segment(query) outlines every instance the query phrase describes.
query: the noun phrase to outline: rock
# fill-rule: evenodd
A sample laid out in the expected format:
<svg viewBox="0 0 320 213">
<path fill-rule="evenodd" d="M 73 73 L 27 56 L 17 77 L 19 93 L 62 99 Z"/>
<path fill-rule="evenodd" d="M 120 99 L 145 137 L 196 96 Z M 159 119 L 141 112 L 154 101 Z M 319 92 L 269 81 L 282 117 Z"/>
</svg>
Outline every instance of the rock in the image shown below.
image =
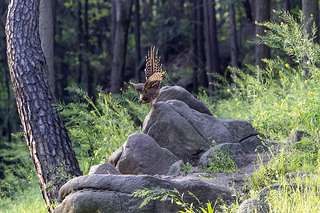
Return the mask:
<svg viewBox="0 0 320 213">
<path fill-rule="evenodd" d="M 250 199 L 246 200 L 241 204 L 237 213 L 266 213 L 270 212 L 270 208 L 268 204 L 260 200 L 256 199 Z"/>
<path fill-rule="evenodd" d="M 301 172 L 290 172 L 285 174 L 285 179 L 288 180 L 292 180 L 298 178 L 302 179 L 303 178 L 309 178 L 309 175 L 305 173 Z"/>
<path fill-rule="evenodd" d="M 121 175 L 121 174 L 112 164 L 108 163 L 101 163 L 103 164 L 96 165 L 91 167 L 90 170 L 89 175 L 98 174 L 110 174 Z"/>
<path fill-rule="evenodd" d="M 149 135 L 162 147 L 166 148 L 185 162 L 189 162 L 196 164 L 202 154 L 215 144 L 232 143 L 240 143 L 242 148 L 245 153 L 254 153 L 257 147 L 262 145 L 257 132 L 253 129 L 251 124 L 247 122 L 227 119 L 223 119 L 219 120 L 212 116 L 200 112 L 190 108 L 188 105 L 181 101 L 177 100 L 170 100 L 165 102 L 158 102 L 154 104 L 152 109 L 145 119 L 143 127 L 143 132 Z"/>
<path fill-rule="evenodd" d="M 244 159 L 241 158 L 241 156 L 245 156 L 245 154 L 241 147 L 240 143 L 223 143 L 225 144 L 220 144 L 215 146 L 211 148 L 207 151 L 200 157 L 199 164 L 206 167 L 209 166 L 210 160 L 211 159 L 212 159 L 215 152 L 223 151 L 230 155 L 233 160 L 237 159 L 237 163 L 235 160 L 235 164 L 238 166 L 243 164 L 244 160 Z"/>
<path fill-rule="evenodd" d="M 120 158 L 122 154 L 123 150 L 123 146 L 120 147 L 120 148 L 111 154 L 108 160 L 108 162 L 114 166 L 116 166 L 116 165 Z"/>
<path fill-rule="evenodd" d="M 150 175 L 159 174 L 167 174 L 171 165 L 175 162 L 179 160 L 175 155 L 165 148 L 162 148 L 148 135 L 140 133 L 136 133 L 129 136 L 127 140 L 123 146 L 120 156 L 116 155 L 117 157 L 110 160 L 122 174 L 152 174 Z M 118 161 L 114 160 L 118 158 Z"/>
<path fill-rule="evenodd" d="M 180 173 L 182 169 L 181 170 L 181 165 L 183 162 L 184 161 L 180 160 L 171 165 L 167 174 L 169 176 L 178 176 Z"/>
<path fill-rule="evenodd" d="M 266 200 L 266 199 L 270 194 L 271 191 L 283 191 L 287 193 L 287 195 L 289 195 L 293 193 L 293 191 L 298 190 L 301 192 L 305 189 L 305 185 L 299 185 L 295 183 L 292 184 L 284 185 L 282 185 L 276 184 L 268 186 L 264 188 L 258 193 L 260 200 Z"/>
<path fill-rule="evenodd" d="M 157 98 L 156 102 L 165 102 L 169 100 L 179 100 L 185 102 L 190 108 L 209 115 L 213 115 L 212 114 L 208 108 L 199 100 L 195 98 L 192 94 L 182 87 L 178 86 L 166 86 L 161 88 L 159 95 Z"/>
<path fill-rule="evenodd" d="M 164 202 L 158 200 L 152 201 L 142 208 L 138 208 L 144 199 L 136 197 L 132 197 L 131 194 L 138 189 L 149 189 L 170 190 L 177 189 L 181 194 L 184 193 L 184 201 L 191 203 L 197 206 L 197 201 L 187 193 L 192 192 L 201 202 L 205 203 L 209 201 L 212 203 L 218 202 L 219 205 L 221 199 L 225 202 L 235 201 L 232 195 L 233 191 L 229 189 L 214 184 L 207 180 L 199 178 L 182 177 L 172 178 L 165 176 L 135 175 L 87 175 L 75 178 L 63 185 L 59 193 L 62 203 L 55 208 L 54 213 L 114 213 L 126 212 L 127 213 L 134 213 L 138 212 L 143 213 L 173 213 L 183 209 L 175 204 L 170 202 L 170 199 Z"/>
<path fill-rule="evenodd" d="M 190 108 L 188 105 L 181 101 L 175 100 L 171 100 L 166 102 L 158 102 L 154 104 L 152 109 L 145 119 L 143 127 L 143 132 L 151 136 L 160 146 L 168 149 L 180 159 L 181 159 L 185 162 L 189 161 L 191 162 L 195 162 L 199 159 L 198 155 L 204 152 L 210 147 L 210 143 L 207 137 L 199 134 L 198 127 L 193 125 L 196 121 L 200 121 L 195 125 L 202 125 L 213 117 L 199 112 Z"/>
<path fill-rule="evenodd" d="M 290 133 L 289 137 L 289 141 L 293 142 L 297 142 L 301 141 L 303 137 L 309 137 L 309 138 L 311 137 L 310 134 L 306 133 L 308 132 L 298 130 L 294 130 Z"/>
</svg>

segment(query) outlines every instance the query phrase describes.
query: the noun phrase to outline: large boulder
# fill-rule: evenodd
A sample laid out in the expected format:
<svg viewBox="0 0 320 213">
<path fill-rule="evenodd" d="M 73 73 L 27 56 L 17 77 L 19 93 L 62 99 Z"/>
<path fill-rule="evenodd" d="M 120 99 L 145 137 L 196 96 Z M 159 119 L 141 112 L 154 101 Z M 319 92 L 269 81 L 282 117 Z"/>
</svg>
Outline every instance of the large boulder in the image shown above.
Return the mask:
<svg viewBox="0 0 320 213">
<path fill-rule="evenodd" d="M 162 148 L 155 142 L 153 138 L 148 135 L 140 133 L 136 133 L 129 136 L 127 140 L 122 147 L 118 150 L 109 158 L 109 162 L 115 166 L 122 174 L 152 174 L 150 175 L 159 174 L 167 174 L 169 169 L 172 164 L 179 160 L 175 155 L 166 148 Z"/>
<path fill-rule="evenodd" d="M 166 148 L 182 160 L 191 162 L 196 164 L 202 154 L 212 146 L 227 143 L 231 143 L 240 144 L 244 153 L 253 153 L 257 147 L 262 145 L 257 132 L 253 129 L 251 124 L 247 122 L 228 119 L 219 119 L 191 108 L 184 101 L 174 100 L 167 100 L 169 101 L 155 103 L 149 114 L 146 116 L 143 127 L 143 132 L 149 135 L 162 147 Z"/>
<path fill-rule="evenodd" d="M 172 213 L 183 209 L 177 205 L 170 202 L 170 199 L 164 202 L 157 200 L 149 202 L 146 206 L 139 208 L 143 200 L 142 198 L 132 197 L 132 193 L 138 189 L 151 189 L 171 191 L 177 189 L 181 194 L 184 193 L 184 202 L 193 203 L 196 207 L 198 203 L 188 192 L 192 192 L 202 203 L 210 202 L 215 204 L 216 200 L 219 205 L 221 198 L 224 202 L 233 201 L 234 199 L 232 190 L 216 185 L 209 181 L 200 178 L 180 177 L 175 178 L 145 175 L 87 175 L 72 179 L 61 188 L 59 193 L 62 203 L 55 208 L 54 213 L 117 213 L 123 212 L 130 213 Z"/>
<path fill-rule="evenodd" d="M 209 115 L 213 115 L 212 114 L 208 108 L 199 100 L 195 98 L 192 94 L 182 87 L 178 86 L 166 86 L 161 88 L 159 95 L 156 100 L 156 102 L 164 102 L 170 100 L 179 100 L 185 102 L 190 108 Z"/>
</svg>

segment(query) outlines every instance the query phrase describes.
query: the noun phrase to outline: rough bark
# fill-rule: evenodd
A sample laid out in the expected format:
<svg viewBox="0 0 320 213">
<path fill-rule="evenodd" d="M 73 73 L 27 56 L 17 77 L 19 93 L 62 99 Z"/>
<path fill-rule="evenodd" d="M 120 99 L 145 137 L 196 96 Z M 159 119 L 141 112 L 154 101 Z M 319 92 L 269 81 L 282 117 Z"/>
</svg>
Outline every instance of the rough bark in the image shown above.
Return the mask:
<svg viewBox="0 0 320 213">
<path fill-rule="evenodd" d="M 112 93 L 119 93 L 122 85 L 123 78 L 123 74 L 125 67 L 125 62 L 127 46 L 128 32 L 129 24 L 130 24 L 132 4 L 133 0 L 117 0 L 113 2 L 115 4 L 115 8 L 116 16 L 115 14 L 116 21 L 114 42 L 113 53 L 111 73 L 111 87 L 110 89 Z"/>
<path fill-rule="evenodd" d="M 255 5 L 255 20 L 259 23 L 261 23 L 270 19 L 270 0 L 256 0 Z M 270 58 L 270 48 L 265 45 L 255 45 L 255 64 L 261 68 L 265 68 L 265 63 L 261 60 L 265 58 Z M 267 28 L 257 25 L 255 27 L 255 33 L 258 37 L 265 34 L 264 30 Z"/>
<path fill-rule="evenodd" d="M 319 43 L 319 12 L 318 1 L 316 0 L 302 0 L 302 13 L 304 18 L 303 19 L 303 23 L 308 34 L 309 34 L 311 37 L 313 24 L 317 27 L 316 37 L 314 40 L 314 42 Z M 312 22 L 310 22 L 310 18 L 312 18 Z"/>
<path fill-rule="evenodd" d="M 52 107 L 53 99 L 48 80 L 48 68 L 41 47 L 39 32 L 39 8 L 40 0 L 12 0 L 8 7 L 7 21 L 6 26 L 7 50 L 7 55 L 10 74 L 18 110 L 24 133 L 38 177 L 41 190 L 49 211 L 53 210 L 50 205 L 58 198 L 58 189 L 66 182 L 68 177 L 81 175 L 81 172 L 65 128 L 57 110 Z"/>
<path fill-rule="evenodd" d="M 238 67 L 239 63 L 238 62 L 238 53 L 237 36 L 236 23 L 235 14 L 234 3 L 230 4 L 229 12 L 230 26 L 230 40 L 231 58 L 231 66 L 234 67 Z"/>
</svg>

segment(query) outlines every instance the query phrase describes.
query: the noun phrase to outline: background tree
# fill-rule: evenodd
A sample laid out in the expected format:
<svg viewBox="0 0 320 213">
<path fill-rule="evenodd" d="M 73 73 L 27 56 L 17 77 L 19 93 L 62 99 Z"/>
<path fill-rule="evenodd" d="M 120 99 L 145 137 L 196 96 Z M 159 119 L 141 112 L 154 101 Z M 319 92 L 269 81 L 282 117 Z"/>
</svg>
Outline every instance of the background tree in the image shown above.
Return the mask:
<svg viewBox="0 0 320 213">
<path fill-rule="evenodd" d="M 255 3 L 255 20 L 259 23 L 261 23 L 270 19 L 270 0 L 256 0 Z M 260 44 L 262 45 L 255 45 L 255 64 L 261 68 L 265 68 L 265 63 L 261 60 L 265 58 L 270 58 L 270 48 L 265 45 Z M 265 33 L 266 28 L 262 26 L 256 25 L 255 28 L 255 32 L 256 36 L 264 35 Z"/>
<path fill-rule="evenodd" d="M 319 9 L 318 4 L 320 3 L 316 0 L 302 0 L 302 13 L 304 17 L 303 20 L 305 27 L 307 31 L 310 35 L 312 34 L 312 30 L 313 24 L 314 23 L 317 28 L 316 36 L 314 40 L 317 43 L 319 43 L 320 39 L 319 38 Z M 312 22 L 310 22 L 310 18 L 312 18 Z"/>
<path fill-rule="evenodd" d="M 236 20 L 235 15 L 234 2 L 232 2 L 229 6 L 229 11 L 230 29 L 230 42 L 231 60 L 231 66 L 234 67 L 238 67 L 238 52 L 237 37 Z"/>
<path fill-rule="evenodd" d="M 140 71 L 142 66 L 141 55 L 141 44 L 140 27 L 141 23 L 140 18 L 140 5 L 139 0 L 134 0 L 135 9 L 134 12 L 134 16 L 135 26 L 134 30 L 135 38 L 135 56 L 136 54 L 135 63 L 135 79 L 138 81 L 136 82 L 141 82 L 141 78 Z"/>
<path fill-rule="evenodd" d="M 41 46 L 45 56 L 47 65 L 48 66 L 49 76 L 49 82 L 52 94 L 54 95 L 55 93 L 55 84 L 54 63 L 54 32 L 53 11 L 53 1 L 51 0 L 41 0 L 40 3 L 40 8 L 39 29 L 41 42 Z"/>
<path fill-rule="evenodd" d="M 214 1 L 208 0 L 203 0 L 204 20 L 204 30 L 205 34 L 206 50 L 206 69 L 209 76 L 208 75 L 209 82 L 213 82 L 213 77 L 209 74 L 213 72 L 216 73 L 221 74 L 220 62 L 219 53 L 218 42 L 217 33 L 216 18 L 216 14 L 215 5 Z M 212 84 L 208 85 L 210 86 L 212 90 Z"/>
<path fill-rule="evenodd" d="M 111 85 L 110 90 L 112 93 L 116 93 L 120 92 L 121 85 L 122 85 L 124 69 L 125 69 L 125 61 L 127 49 L 128 30 L 131 18 L 132 0 L 119 0 L 113 1 L 114 5 L 111 6 L 115 8 L 115 14 L 112 14 L 116 17 L 114 19 L 116 23 L 113 25 L 115 28 L 114 33 L 115 31 L 114 39 L 113 52 L 111 72 Z"/>
<path fill-rule="evenodd" d="M 63 184 L 67 181 L 68 177 L 76 176 L 81 174 L 75 155 L 71 147 L 71 143 L 64 127 L 62 120 L 57 111 L 52 105 L 53 98 L 48 81 L 48 68 L 41 47 L 39 32 L 39 8 L 40 0 L 12 0 L 8 8 L 6 28 L 7 48 L 8 63 L 14 92 L 25 137 L 38 175 L 39 183 L 43 197 L 52 211 L 51 203 L 52 205 L 58 197 L 58 191 Z"/>
</svg>

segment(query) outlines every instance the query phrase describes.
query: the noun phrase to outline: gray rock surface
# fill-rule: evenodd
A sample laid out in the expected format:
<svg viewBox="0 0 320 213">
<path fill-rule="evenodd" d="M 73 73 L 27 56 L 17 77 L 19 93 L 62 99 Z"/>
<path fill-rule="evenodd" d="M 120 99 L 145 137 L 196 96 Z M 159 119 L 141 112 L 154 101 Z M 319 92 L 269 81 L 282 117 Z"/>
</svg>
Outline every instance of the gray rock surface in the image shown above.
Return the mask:
<svg viewBox="0 0 320 213">
<path fill-rule="evenodd" d="M 188 161 L 197 164 L 200 156 L 212 146 L 218 144 L 231 143 L 240 144 L 242 149 L 246 153 L 254 153 L 257 147 L 262 145 L 257 133 L 249 122 L 226 119 L 219 120 L 212 116 L 200 112 L 190 108 L 188 105 L 181 101 L 177 100 L 170 100 L 165 102 L 158 102 L 154 104 L 152 109 L 145 119 L 143 127 L 143 132 L 151 136 L 160 146 L 168 149 L 179 158 L 186 162 Z"/>
<path fill-rule="evenodd" d="M 212 114 L 208 108 L 199 100 L 195 98 L 192 94 L 182 87 L 178 86 L 166 86 L 161 88 L 160 93 L 156 100 L 156 102 L 164 102 L 170 100 L 179 100 L 185 102 L 190 108 L 209 115 L 213 115 Z"/>
<path fill-rule="evenodd" d="M 246 159 L 246 155 L 243 150 L 240 143 L 224 143 L 222 144 L 217 145 L 213 147 L 212 147 L 208 150 L 200 157 L 199 164 L 203 166 L 209 166 L 210 159 L 212 159 L 214 154 L 215 153 L 221 151 L 225 152 L 225 153 L 230 155 L 230 156 L 234 161 L 237 166 L 242 166 L 246 163 L 247 157 Z"/>
<path fill-rule="evenodd" d="M 189 203 L 193 202 L 197 206 L 197 201 L 188 194 L 188 191 L 192 192 L 201 202 L 205 203 L 209 201 L 214 204 L 218 198 L 218 204 L 220 198 L 226 202 L 235 200 L 232 195 L 233 191 L 229 189 L 214 184 L 209 181 L 200 178 L 178 177 L 178 178 L 144 175 L 88 175 L 75 178 L 66 183 L 60 190 L 59 196 L 63 202 L 55 208 L 54 213 L 114 213 L 124 212 L 129 213 L 173 213 L 182 209 L 175 204 L 172 204 L 169 198 L 165 203 L 158 200 L 149 202 L 144 208 L 138 208 L 143 200 L 142 198 L 132 197 L 131 194 L 138 189 L 159 189 L 170 190 L 177 189 L 180 193 L 184 193 L 184 200 Z"/>
<path fill-rule="evenodd" d="M 237 213 L 266 213 L 270 212 L 270 208 L 268 204 L 260 200 L 256 199 L 247 199 L 249 200 L 245 200 L 240 206 L 239 211 L 238 209 Z"/>
<path fill-rule="evenodd" d="M 118 150 L 116 154 L 110 157 L 109 162 L 113 164 L 122 174 L 152 174 L 150 175 L 159 174 L 167 174 L 169 169 L 172 164 L 179 160 L 175 155 L 165 148 L 161 148 L 154 140 L 153 138 L 148 135 L 140 133 L 136 133 L 129 136 L 127 140 L 120 150 Z"/>
<path fill-rule="evenodd" d="M 89 173 L 89 175 L 96 174 L 110 174 L 121 175 L 121 174 L 112 164 L 108 163 L 101 163 L 103 164 L 96 165 L 91 167 Z"/>
</svg>

